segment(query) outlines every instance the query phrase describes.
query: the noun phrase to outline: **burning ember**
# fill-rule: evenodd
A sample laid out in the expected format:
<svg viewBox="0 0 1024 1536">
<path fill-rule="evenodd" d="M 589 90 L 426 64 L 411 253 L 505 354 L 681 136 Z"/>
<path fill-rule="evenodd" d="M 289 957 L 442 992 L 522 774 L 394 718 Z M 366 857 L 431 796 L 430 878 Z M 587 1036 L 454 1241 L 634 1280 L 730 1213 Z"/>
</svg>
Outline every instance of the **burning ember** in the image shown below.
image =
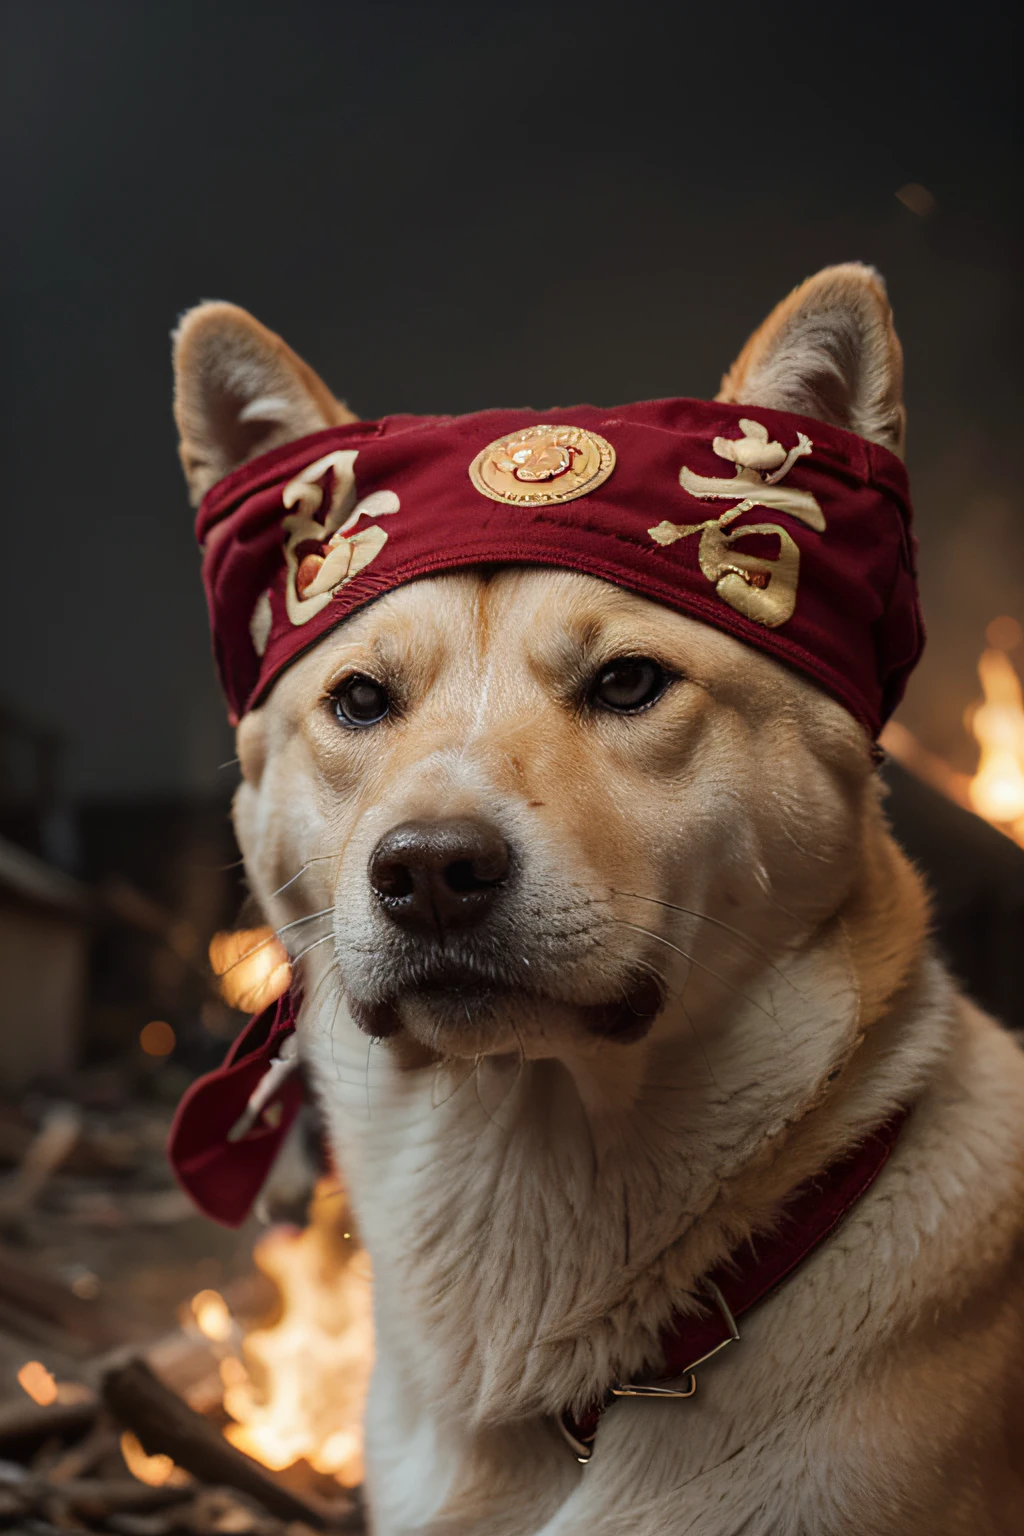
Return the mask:
<svg viewBox="0 0 1024 1536">
<path fill-rule="evenodd" d="M 52 1375 L 41 1362 L 33 1360 L 23 1365 L 17 1374 L 17 1380 L 25 1392 L 40 1406 L 46 1406 L 57 1401 L 58 1395 L 58 1387 Z"/>
<path fill-rule="evenodd" d="M 76 1382 L 57 1382 L 49 1370 L 39 1360 L 29 1360 L 17 1371 L 16 1378 L 23 1391 L 40 1407 L 47 1407 L 54 1404 L 70 1405 L 88 1400 L 91 1396 L 89 1389 Z"/>
<path fill-rule="evenodd" d="M 120 1438 L 120 1447 L 125 1463 L 132 1475 L 147 1486 L 156 1487 L 168 1486 L 181 1487 L 188 1485 L 191 1481 L 189 1474 L 176 1466 L 170 1457 L 163 1454 L 147 1455 L 136 1436 L 129 1431 L 124 1431 Z"/>
<path fill-rule="evenodd" d="M 218 1292 L 211 1290 L 203 1290 L 192 1299 L 191 1308 L 197 1326 L 206 1338 L 215 1343 L 227 1344 L 231 1340 L 237 1329 L 227 1305 Z"/>
<path fill-rule="evenodd" d="M 251 1332 L 232 1347 L 237 1326 L 217 1292 L 204 1291 L 192 1301 L 192 1312 L 197 1326 L 209 1340 L 223 1348 L 220 1365 L 224 1407 L 233 1422 L 224 1429 L 229 1442 L 273 1470 L 281 1470 L 304 1458 L 316 1471 L 334 1476 L 344 1487 L 354 1487 L 362 1480 L 363 1414 L 373 1355 L 370 1270 L 367 1256 L 341 1227 L 346 1206 L 337 1182 L 323 1179 L 316 1190 L 307 1229 L 275 1228 L 260 1241 L 254 1252 L 255 1263 L 279 1288 L 282 1314 L 271 1326 Z"/>
</svg>

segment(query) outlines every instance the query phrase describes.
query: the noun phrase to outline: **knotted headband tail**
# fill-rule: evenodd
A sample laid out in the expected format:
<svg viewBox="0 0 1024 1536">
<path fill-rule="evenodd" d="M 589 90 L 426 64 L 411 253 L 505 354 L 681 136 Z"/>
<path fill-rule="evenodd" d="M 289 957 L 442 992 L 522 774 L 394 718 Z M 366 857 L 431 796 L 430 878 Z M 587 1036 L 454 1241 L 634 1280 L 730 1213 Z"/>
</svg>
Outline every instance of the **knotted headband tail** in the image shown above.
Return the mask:
<svg viewBox="0 0 1024 1536">
<path fill-rule="evenodd" d="M 169 1134 L 168 1155 L 177 1178 L 203 1213 L 226 1226 L 237 1227 L 244 1221 L 300 1108 L 304 1091 L 297 1071 L 287 1074 L 247 1128 L 245 1121 L 248 1105 L 295 1027 L 291 993 L 287 993 L 273 1005 L 252 1018 L 232 1046 L 222 1066 L 197 1080 L 181 1099 Z"/>
</svg>

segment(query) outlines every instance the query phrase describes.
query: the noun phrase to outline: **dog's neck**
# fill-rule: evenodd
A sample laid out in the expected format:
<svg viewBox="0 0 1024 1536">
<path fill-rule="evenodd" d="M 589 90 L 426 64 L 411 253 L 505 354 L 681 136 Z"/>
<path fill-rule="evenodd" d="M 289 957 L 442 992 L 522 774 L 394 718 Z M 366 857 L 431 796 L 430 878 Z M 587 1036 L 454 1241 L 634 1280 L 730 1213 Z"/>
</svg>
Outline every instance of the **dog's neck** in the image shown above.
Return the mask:
<svg viewBox="0 0 1024 1536">
<path fill-rule="evenodd" d="M 924 905 L 914 875 L 880 828 L 865 854 L 860 879 L 839 913 L 783 959 L 758 961 L 745 972 L 738 993 L 726 989 L 713 958 L 686 983 L 686 1023 L 656 1031 L 640 1050 L 617 1047 L 555 1059 L 403 1068 L 386 1043 L 369 1046 L 327 987 L 299 1019 L 305 1048 L 375 1270 L 380 1349 L 395 1358 L 408 1389 L 441 1416 L 489 1424 L 589 1401 L 617 1376 L 658 1366 L 658 1331 L 705 1271 L 774 1214 L 782 1197 L 917 1093 L 944 1041 L 935 1026 L 946 981 L 926 954 Z"/>
</svg>

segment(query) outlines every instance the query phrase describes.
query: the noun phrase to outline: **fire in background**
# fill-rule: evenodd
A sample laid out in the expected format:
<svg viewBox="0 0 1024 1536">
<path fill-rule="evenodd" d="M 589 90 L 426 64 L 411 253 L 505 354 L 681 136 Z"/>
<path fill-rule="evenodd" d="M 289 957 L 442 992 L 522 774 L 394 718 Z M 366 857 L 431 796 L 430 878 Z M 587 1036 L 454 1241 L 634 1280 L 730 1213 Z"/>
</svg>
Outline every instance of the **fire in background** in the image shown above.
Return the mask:
<svg viewBox="0 0 1024 1536">
<path fill-rule="evenodd" d="M 266 1466 L 279 1471 L 305 1459 L 316 1471 L 334 1476 L 344 1487 L 355 1487 L 363 1477 L 363 1418 L 373 1356 L 370 1261 L 347 1225 L 348 1206 L 337 1179 L 323 1179 L 316 1187 L 307 1228 L 274 1227 L 254 1249 L 255 1264 L 274 1282 L 280 1294 L 280 1314 L 274 1323 L 243 1335 L 219 1293 L 205 1290 L 192 1300 L 193 1321 L 219 1355 L 224 1407 L 231 1420 L 224 1432 L 231 1443 Z"/>
<path fill-rule="evenodd" d="M 899 721 L 891 721 L 880 738 L 884 747 L 899 763 L 961 806 L 970 809 L 1024 848 L 1024 696 L 1017 658 L 1024 654 L 1024 629 L 1018 619 L 1003 615 L 987 625 L 986 644 L 977 664 L 983 697 L 968 704 L 963 717 L 965 730 L 974 737 L 979 749 L 978 767 L 973 775 L 955 771 L 942 757 L 928 751 Z"/>
</svg>

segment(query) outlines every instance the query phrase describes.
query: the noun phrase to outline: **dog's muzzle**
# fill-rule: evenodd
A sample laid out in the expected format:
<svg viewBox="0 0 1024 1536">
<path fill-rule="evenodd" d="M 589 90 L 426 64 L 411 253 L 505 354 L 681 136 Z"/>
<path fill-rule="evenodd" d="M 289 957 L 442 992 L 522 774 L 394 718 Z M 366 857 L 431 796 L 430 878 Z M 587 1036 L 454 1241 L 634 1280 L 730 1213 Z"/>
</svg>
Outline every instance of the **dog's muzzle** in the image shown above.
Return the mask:
<svg viewBox="0 0 1024 1536">
<path fill-rule="evenodd" d="M 565 966 L 581 957 L 567 948 L 553 965 L 550 948 L 579 942 L 579 926 L 562 937 L 524 899 L 521 859 L 496 825 L 484 817 L 406 820 L 384 833 L 370 855 L 366 871 L 374 906 L 386 922 L 375 938 L 372 978 L 348 988 L 347 1002 L 354 1023 L 371 1038 L 388 1038 L 410 1023 L 407 1008 L 426 1018 L 432 1044 L 474 1032 L 499 1033 L 508 1018 L 518 1019 L 517 1040 L 525 1018 L 570 1008 L 579 1026 L 590 1035 L 626 1042 L 645 1036 L 664 1003 L 661 985 L 646 967 L 628 970 L 611 984 L 611 998 L 583 1003 L 566 984 Z M 537 925 L 543 929 L 543 945 L 536 944 Z"/>
</svg>

